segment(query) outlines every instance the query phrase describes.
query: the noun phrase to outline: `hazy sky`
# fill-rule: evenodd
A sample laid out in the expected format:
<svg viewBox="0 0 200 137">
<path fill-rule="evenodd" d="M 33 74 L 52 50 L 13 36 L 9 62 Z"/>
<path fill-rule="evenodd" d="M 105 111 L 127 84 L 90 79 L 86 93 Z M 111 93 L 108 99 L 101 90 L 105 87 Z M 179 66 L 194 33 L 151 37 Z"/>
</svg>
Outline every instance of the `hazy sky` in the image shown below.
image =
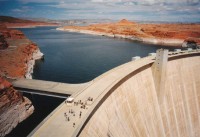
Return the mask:
<svg viewBox="0 0 200 137">
<path fill-rule="evenodd" d="M 0 0 L 0 15 L 6 15 L 18 17 L 30 17 L 56 19 L 115 19 L 117 20 L 125 18 L 131 20 L 157 21 L 175 21 L 186 22 L 184 21 L 193 22 L 200 22 L 200 0 Z"/>
</svg>

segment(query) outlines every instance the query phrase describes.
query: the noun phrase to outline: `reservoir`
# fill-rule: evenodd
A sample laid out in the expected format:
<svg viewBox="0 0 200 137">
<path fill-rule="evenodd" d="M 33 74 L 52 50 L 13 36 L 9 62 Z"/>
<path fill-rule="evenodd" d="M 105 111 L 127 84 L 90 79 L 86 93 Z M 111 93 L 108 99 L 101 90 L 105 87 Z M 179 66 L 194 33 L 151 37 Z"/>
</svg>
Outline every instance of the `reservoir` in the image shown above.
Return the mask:
<svg viewBox="0 0 200 137">
<path fill-rule="evenodd" d="M 155 50 L 162 47 L 144 43 L 134 42 L 130 40 L 121 39 L 98 36 L 60 31 L 56 30 L 56 27 L 39 27 L 37 28 L 25 28 L 19 29 L 24 32 L 27 37 L 38 45 L 42 53 L 44 53 L 45 57 L 44 61 L 37 61 L 36 64 L 33 75 L 33 79 L 38 79 L 52 81 L 68 83 L 80 83 L 87 82 L 91 80 L 105 72 L 115 67 L 130 61 L 132 57 L 137 56 L 143 57 L 148 55 L 148 53 L 157 51 Z"/>
<path fill-rule="evenodd" d="M 151 52 L 156 52 L 157 49 L 162 47 L 149 44 L 137 42 L 134 42 L 130 40 L 120 39 L 98 36 L 60 31 L 56 30 L 56 27 L 38 27 L 36 28 L 22 28 L 20 29 L 27 37 L 38 45 L 41 51 L 45 55 L 43 61 L 37 61 L 35 66 L 33 75 L 33 79 L 36 79 L 52 81 L 68 83 L 80 83 L 87 82 L 91 80 L 105 72 L 115 67 L 130 61 L 132 57 L 137 56 L 145 57 Z M 64 101 L 63 99 L 38 95 L 25 94 L 23 95 L 27 97 L 32 101 L 35 108 L 35 113 L 26 120 L 17 126 L 8 136 L 17 137 L 21 137 L 26 136 L 51 112 L 62 102 Z M 175 48 L 163 47 L 161 48 L 167 48 L 172 51 Z"/>
</svg>

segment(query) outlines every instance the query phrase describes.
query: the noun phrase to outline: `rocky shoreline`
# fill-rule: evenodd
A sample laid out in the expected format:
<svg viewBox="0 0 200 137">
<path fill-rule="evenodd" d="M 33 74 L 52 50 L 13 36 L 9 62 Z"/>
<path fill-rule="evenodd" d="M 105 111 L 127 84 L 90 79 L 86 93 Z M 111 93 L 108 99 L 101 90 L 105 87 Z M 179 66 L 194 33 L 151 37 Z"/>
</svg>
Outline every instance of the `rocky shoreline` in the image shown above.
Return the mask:
<svg viewBox="0 0 200 137">
<path fill-rule="evenodd" d="M 43 26 L 47 27 L 50 26 L 48 27 L 54 26 L 58 26 L 58 24 L 51 24 L 45 23 L 47 24 L 43 23 L 45 24 L 31 24 L 33 25 L 27 24 L 21 24 L 23 23 L 18 24 L 14 23 L 15 24 L 7 24 L 9 23 L 6 24 L 7 28 L 32 28 L 41 27 L 45 27 Z"/>
<path fill-rule="evenodd" d="M 105 36 L 116 38 L 120 38 L 147 43 L 152 44 L 163 46 L 185 47 L 195 47 L 200 46 L 200 24 L 183 24 L 179 23 L 175 24 L 145 24 L 141 23 L 131 22 L 125 19 L 115 23 L 94 24 L 87 26 L 65 26 L 58 28 L 57 29 L 57 30 L 64 31 L 81 33 L 94 35 Z"/>
<path fill-rule="evenodd" d="M 83 30 L 71 29 L 67 29 L 60 27 L 61 28 L 56 28 L 56 30 L 63 31 L 73 32 L 78 33 L 94 35 L 101 36 L 105 36 L 115 38 L 129 39 L 130 40 L 142 42 L 150 44 L 160 45 L 167 46 L 178 46 L 176 47 L 182 46 L 182 45 L 184 41 L 185 40 L 175 39 L 167 39 L 151 38 L 145 38 L 128 35 L 116 34 L 109 33 L 103 32 L 102 32 L 87 30 Z"/>
<path fill-rule="evenodd" d="M 32 79 L 33 69 L 34 69 L 35 61 L 43 58 L 44 56 L 43 52 L 42 54 L 41 51 L 38 49 L 34 51 L 31 58 L 29 60 L 26 65 L 27 65 L 27 69 L 26 73 L 24 77 L 27 79 Z"/>
<path fill-rule="evenodd" d="M 41 59 L 43 56 L 43 52 L 42 54 L 36 44 L 32 42 L 27 38 L 25 36 L 21 31 L 12 29 L 9 29 L 2 25 L 1 27 L 0 25 L 0 32 L 1 37 L 0 46 L 1 50 L 0 51 L 0 59 L 1 57 L 0 64 L 0 75 L 4 77 L 9 79 L 26 78 L 32 78 L 33 68 L 34 68 L 35 60 Z"/>
</svg>

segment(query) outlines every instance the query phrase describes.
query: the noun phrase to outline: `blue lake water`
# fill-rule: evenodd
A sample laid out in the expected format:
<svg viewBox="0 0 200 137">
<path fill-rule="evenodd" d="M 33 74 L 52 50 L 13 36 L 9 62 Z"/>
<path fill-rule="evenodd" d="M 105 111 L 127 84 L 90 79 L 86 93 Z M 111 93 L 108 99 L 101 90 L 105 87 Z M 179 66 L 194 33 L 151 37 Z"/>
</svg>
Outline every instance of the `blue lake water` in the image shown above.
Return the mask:
<svg viewBox="0 0 200 137">
<path fill-rule="evenodd" d="M 34 71 L 33 78 L 36 79 L 55 81 L 59 82 L 72 83 L 80 83 L 89 81 L 100 75 L 105 72 L 113 68 L 129 61 L 135 56 L 139 56 L 143 57 L 148 55 L 148 53 L 157 51 L 155 50 L 161 47 L 145 43 L 135 42 L 129 40 L 119 39 L 106 37 L 83 34 L 58 31 L 53 27 L 39 27 L 37 28 L 25 28 L 19 29 L 24 32 L 27 37 L 37 44 L 45 56 L 44 61 L 37 61 Z"/>
<path fill-rule="evenodd" d="M 134 42 L 129 40 L 110 38 L 106 37 L 89 35 L 83 34 L 58 31 L 53 27 L 40 27 L 36 28 L 21 28 L 20 30 L 24 32 L 27 37 L 38 45 L 42 53 L 44 53 L 45 57 L 44 61 L 37 61 L 36 64 L 33 75 L 33 79 L 37 79 L 53 81 L 69 83 L 80 83 L 89 81 L 100 75 L 105 72 L 117 66 L 125 63 L 131 60 L 131 58 L 135 56 L 139 56 L 143 57 L 148 55 L 148 53 L 156 51 L 161 46 L 157 46 L 138 42 Z M 28 97 L 32 102 L 35 108 L 35 112 L 31 116 L 16 127 L 7 137 L 24 137 L 28 135 L 38 124 L 64 100 L 59 98 L 50 97 L 38 95 L 24 94 L 24 96 Z M 162 47 L 171 50 L 175 48 Z"/>
</svg>

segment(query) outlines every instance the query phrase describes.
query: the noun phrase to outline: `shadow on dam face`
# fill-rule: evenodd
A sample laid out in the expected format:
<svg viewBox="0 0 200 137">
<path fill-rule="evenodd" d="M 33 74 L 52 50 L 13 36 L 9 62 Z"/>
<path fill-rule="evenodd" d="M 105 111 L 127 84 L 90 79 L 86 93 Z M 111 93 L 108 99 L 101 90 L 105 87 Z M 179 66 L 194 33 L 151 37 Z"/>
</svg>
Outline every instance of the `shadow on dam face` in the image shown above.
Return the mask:
<svg viewBox="0 0 200 137">
<path fill-rule="evenodd" d="M 123 79 L 111 89 L 96 107 L 79 134 L 82 137 L 88 136 L 93 137 L 105 136 L 122 137 L 128 137 L 132 136 L 141 137 L 165 137 L 169 136 L 174 137 L 194 137 L 200 136 L 200 77 L 199 73 L 200 67 L 200 56 L 192 56 L 194 57 L 180 58 L 168 61 L 165 82 L 165 94 L 162 102 L 159 102 L 156 89 L 151 65 L 145 66 L 127 76 Z"/>
</svg>

